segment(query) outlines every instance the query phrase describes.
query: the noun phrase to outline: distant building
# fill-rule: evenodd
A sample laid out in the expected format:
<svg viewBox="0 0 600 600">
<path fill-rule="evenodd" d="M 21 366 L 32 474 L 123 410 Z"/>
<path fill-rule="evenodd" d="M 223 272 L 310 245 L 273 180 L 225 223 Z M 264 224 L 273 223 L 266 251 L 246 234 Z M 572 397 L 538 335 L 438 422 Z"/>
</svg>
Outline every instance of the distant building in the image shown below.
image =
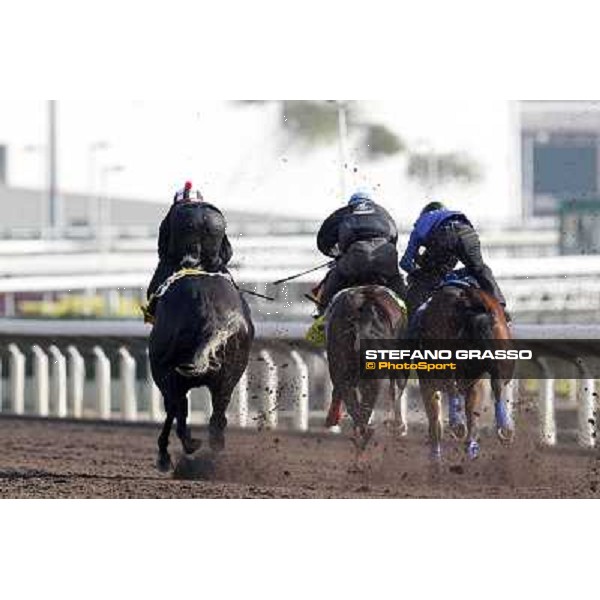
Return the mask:
<svg viewBox="0 0 600 600">
<path fill-rule="evenodd" d="M 521 151 L 521 176 L 523 211 L 524 218 L 554 216 L 560 213 L 563 202 L 568 201 L 572 203 L 596 201 L 600 198 L 600 101 L 524 101 L 519 103 Z"/>
<path fill-rule="evenodd" d="M 66 237 L 91 237 L 98 221 L 98 213 L 103 213 L 102 222 L 108 224 L 113 231 L 114 237 L 156 237 L 160 223 L 164 217 L 170 205 L 169 198 L 164 203 L 147 200 L 115 198 L 105 199 L 92 198 L 85 194 L 62 193 L 60 197 L 61 219 Z M 47 190 L 10 187 L 3 185 L 0 180 L 0 239 L 19 238 L 38 238 L 43 230 L 47 229 L 49 220 L 48 213 L 49 200 Z M 267 214 L 259 211 L 253 212 L 225 210 L 229 228 L 231 234 L 265 235 L 314 233 L 319 225 L 313 220 L 295 217 L 284 217 L 277 213 Z"/>
</svg>

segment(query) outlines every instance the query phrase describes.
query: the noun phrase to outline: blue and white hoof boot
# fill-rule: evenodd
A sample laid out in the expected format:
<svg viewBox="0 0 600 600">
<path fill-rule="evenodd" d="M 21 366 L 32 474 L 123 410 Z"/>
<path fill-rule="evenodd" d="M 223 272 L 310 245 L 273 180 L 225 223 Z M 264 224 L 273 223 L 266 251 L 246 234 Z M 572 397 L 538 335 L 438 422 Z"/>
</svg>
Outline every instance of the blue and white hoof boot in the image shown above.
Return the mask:
<svg viewBox="0 0 600 600">
<path fill-rule="evenodd" d="M 474 460 L 478 458 L 480 454 L 480 445 L 476 440 L 472 440 L 466 443 L 466 451 L 467 455 L 470 460 Z"/>
</svg>

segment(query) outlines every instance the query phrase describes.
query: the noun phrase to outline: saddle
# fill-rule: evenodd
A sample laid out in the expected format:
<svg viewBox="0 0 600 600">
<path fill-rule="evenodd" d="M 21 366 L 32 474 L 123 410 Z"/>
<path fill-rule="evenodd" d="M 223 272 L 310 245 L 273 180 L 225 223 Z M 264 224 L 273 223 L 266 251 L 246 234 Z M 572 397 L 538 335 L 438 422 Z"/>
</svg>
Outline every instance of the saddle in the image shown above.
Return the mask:
<svg viewBox="0 0 600 600">
<path fill-rule="evenodd" d="M 438 289 L 449 286 L 465 289 L 471 288 L 480 289 L 480 286 L 476 279 L 470 275 L 463 269 L 454 271 L 445 276 L 441 283 L 435 288 Z"/>
</svg>

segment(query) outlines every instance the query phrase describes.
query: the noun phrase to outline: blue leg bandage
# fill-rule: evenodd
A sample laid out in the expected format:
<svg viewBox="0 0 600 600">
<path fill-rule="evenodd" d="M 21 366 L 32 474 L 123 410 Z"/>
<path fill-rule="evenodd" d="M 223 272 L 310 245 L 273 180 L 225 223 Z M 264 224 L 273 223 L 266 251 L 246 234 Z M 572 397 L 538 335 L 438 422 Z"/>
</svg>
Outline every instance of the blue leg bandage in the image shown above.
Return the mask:
<svg viewBox="0 0 600 600">
<path fill-rule="evenodd" d="M 449 401 L 449 422 L 451 426 L 464 423 L 464 418 L 463 399 L 459 394 L 455 396 L 450 396 Z"/>
<path fill-rule="evenodd" d="M 506 403 L 503 399 L 495 403 L 495 416 L 497 427 L 501 429 L 509 429 L 511 426 L 511 422 Z"/>
</svg>

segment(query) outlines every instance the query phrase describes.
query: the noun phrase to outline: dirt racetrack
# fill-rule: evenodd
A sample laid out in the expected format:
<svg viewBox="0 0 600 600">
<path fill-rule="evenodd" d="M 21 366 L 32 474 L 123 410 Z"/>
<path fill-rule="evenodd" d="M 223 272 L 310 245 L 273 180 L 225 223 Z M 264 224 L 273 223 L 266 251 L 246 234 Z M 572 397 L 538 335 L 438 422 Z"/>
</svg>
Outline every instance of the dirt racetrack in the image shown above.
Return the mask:
<svg viewBox="0 0 600 600">
<path fill-rule="evenodd" d="M 2 417 L 0 421 L 0 498 L 371 498 L 480 498 L 597 497 L 600 493 L 600 453 L 580 451 L 572 447 L 541 451 L 523 430 L 511 448 L 504 448 L 494 439 L 486 436 L 482 441 L 483 454 L 475 462 L 467 462 L 461 449 L 448 441 L 445 460 L 439 473 L 431 470 L 422 432 L 412 430 L 407 438 L 397 439 L 384 429 L 378 430 L 365 467 L 359 474 L 351 469 L 353 449 L 347 437 L 316 433 L 304 435 L 283 432 L 229 431 L 228 450 L 215 461 L 207 451 L 201 451 L 194 460 L 178 462 L 179 477 L 159 474 L 154 467 L 157 426 L 136 426 L 32 420 Z M 179 444 L 173 435 L 172 452 L 179 457 Z M 195 480 L 199 473 L 210 473 L 210 481 Z M 206 433 L 198 428 L 195 433 L 206 440 Z"/>
</svg>

